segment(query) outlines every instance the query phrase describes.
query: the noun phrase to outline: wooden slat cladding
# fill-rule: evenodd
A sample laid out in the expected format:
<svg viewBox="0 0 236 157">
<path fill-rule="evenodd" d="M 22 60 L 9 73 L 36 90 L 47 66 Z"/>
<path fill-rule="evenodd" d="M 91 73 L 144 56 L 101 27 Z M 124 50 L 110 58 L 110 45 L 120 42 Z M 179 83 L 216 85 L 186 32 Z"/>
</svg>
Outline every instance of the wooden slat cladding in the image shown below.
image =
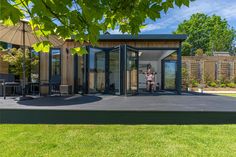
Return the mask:
<svg viewBox="0 0 236 157">
<path fill-rule="evenodd" d="M 234 75 L 236 79 L 236 60 L 234 63 Z"/>
<path fill-rule="evenodd" d="M 153 47 L 158 48 L 178 48 L 179 46 L 179 41 L 99 41 L 98 44 L 99 47 L 114 47 L 122 44 L 126 44 L 133 47 L 140 48 L 155 48 Z"/>
<path fill-rule="evenodd" d="M 62 81 L 61 83 L 65 85 L 72 85 L 73 88 L 74 86 L 74 58 L 70 51 L 70 49 L 76 47 L 77 47 L 82 45 L 77 42 L 72 41 L 68 41 L 63 45 L 62 52 L 62 63 L 61 67 L 62 77 Z M 111 48 L 119 45 L 126 44 L 133 47 L 140 48 L 178 48 L 179 46 L 179 41 L 99 41 L 96 47 L 107 48 Z M 67 50 L 65 49 L 69 49 L 69 53 L 67 55 Z M 84 46 L 89 45 L 88 43 L 85 43 Z"/>
<path fill-rule="evenodd" d="M 48 83 L 49 81 L 49 53 L 40 53 L 40 82 L 43 83 Z M 48 92 L 48 87 L 42 87 L 44 86 L 40 87 L 41 94 L 47 94 Z"/>
<path fill-rule="evenodd" d="M 234 56 L 183 56 L 182 59 L 182 64 L 189 63 L 191 68 L 187 68 L 191 75 L 190 77 L 192 78 L 196 78 L 199 72 L 197 69 L 197 64 L 203 64 L 203 69 L 201 69 L 201 76 L 202 74 L 205 81 L 222 80 L 222 79 L 227 80 L 234 80 L 236 77 L 236 57 Z"/>
<path fill-rule="evenodd" d="M 0 74 L 8 74 L 8 67 L 9 67 L 7 63 L 0 60 Z"/>
<path fill-rule="evenodd" d="M 9 66 L 8 63 L 3 61 L 1 57 L 1 55 L 4 53 L 0 51 L 0 74 L 8 74 L 9 69 L 8 71 Z"/>
<path fill-rule="evenodd" d="M 204 72 L 205 76 L 204 77 L 205 81 L 214 80 L 216 78 L 215 73 L 216 75 L 215 66 L 216 68 L 215 64 L 217 64 L 213 61 L 205 61 L 204 64 Z"/>
<path fill-rule="evenodd" d="M 222 62 L 221 65 L 221 79 L 225 79 L 223 80 L 227 79 L 225 80 L 230 80 L 230 64 L 227 62 Z"/>
<path fill-rule="evenodd" d="M 61 84 L 64 85 L 70 85 L 72 86 L 72 90 L 74 90 L 74 57 L 70 51 L 71 48 L 75 48 L 76 47 L 81 46 L 78 42 L 68 41 L 63 46 L 61 53 Z"/>
</svg>

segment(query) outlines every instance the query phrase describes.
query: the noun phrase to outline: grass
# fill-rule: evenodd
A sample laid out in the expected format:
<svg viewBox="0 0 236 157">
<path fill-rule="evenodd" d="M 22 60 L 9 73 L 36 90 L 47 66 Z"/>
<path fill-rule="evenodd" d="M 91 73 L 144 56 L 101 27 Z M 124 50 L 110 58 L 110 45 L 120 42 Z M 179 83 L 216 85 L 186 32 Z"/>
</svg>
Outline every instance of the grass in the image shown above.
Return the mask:
<svg viewBox="0 0 236 157">
<path fill-rule="evenodd" d="M 197 156 L 228 157 L 236 155 L 236 125 L 0 125 L 0 157 L 53 157 L 58 156 L 62 157 L 66 156 L 70 157 L 93 156 L 103 157 L 130 156 L 132 157 L 137 156 L 149 157 L 156 156 L 178 156 L 185 157 Z"/>
<path fill-rule="evenodd" d="M 223 96 L 236 97 L 236 93 L 231 93 L 233 94 L 217 94 Z"/>
</svg>

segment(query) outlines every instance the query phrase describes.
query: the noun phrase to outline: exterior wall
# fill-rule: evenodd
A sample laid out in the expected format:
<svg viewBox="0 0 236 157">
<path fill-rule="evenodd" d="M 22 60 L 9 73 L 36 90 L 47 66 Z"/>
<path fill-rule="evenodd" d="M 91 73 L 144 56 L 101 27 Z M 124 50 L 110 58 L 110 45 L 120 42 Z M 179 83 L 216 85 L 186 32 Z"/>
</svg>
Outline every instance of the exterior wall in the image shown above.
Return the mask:
<svg viewBox="0 0 236 157">
<path fill-rule="evenodd" d="M 117 46 L 121 44 L 126 44 L 133 47 L 138 48 L 155 48 L 153 47 L 158 48 L 178 48 L 179 46 L 179 41 L 100 41 L 99 43 L 98 41 L 98 46 L 101 47 L 113 47 Z"/>
<path fill-rule="evenodd" d="M 9 67 L 7 63 L 2 61 L 1 57 L 0 59 L 0 74 L 8 74 L 8 67 Z M 0 57 L 2 53 L 3 52 L 0 52 Z"/>
<path fill-rule="evenodd" d="M 74 56 L 70 53 L 70 48 L 72 48 L 80 46 L 79 43 L 77 43 L 72 41 L 68 41 L 63 45 L 62 52 L 62 63 L 61 67 L 62 71 L 62 80 L 61 84 L 64 85 L 71 85 L 72 87 L 72 91 L 74 88 Z M 140 48 L 164 48 L 178 48 L 179 46 L 179 41 L 99 41 L 96 47 L 107 48 L 111 48 L 122 44 L 126 44 L 133 47 Z M 68 56 L 67 54 L 67 50 L 65 49 L 68 49 L 69 51 Z"/>
<path fill-rule="evenodd" d="M 61 84 L 64 85 L 68 85 L 72 86 L 72 91 L 74 91 L 74 57 L 70 51 L 70 49 L 76 47 L 81 46 L 77 43 L 72 41 L 68 41 L 63 45 L 61 53 Z"/>
<path fill-rule="evenodd" d="M 72 86 L 72 91 L 74 91 L 74 56 L 71 54 L 70 49 L 76 47 L 80 46 L 80 44 L 76 42 L 70 41 L 66 41 L 62 47 L 61 48 L 61 85 L 68 85 Z M 138 48 L 179 48 L 179 45 L 180 41 L 99 41 L 96 47 L 106 48 L 110 48 L 123 44 L 125 44 Z M 48 53 L 41 53 L 40 56 L 40 81 L 43 82 L 49 82 L 49 58 L 50 58 Z M 41 87 L 41 93 L 45 94 L 48 93 L 48 87 Z M 89 44 L 84 44 L 87 45 Z"/>
<path fill-rule="evenodd" d="M 40 53 L 40 82 L 43 83 L 48 83 L 49 81 L 49 53 Z M 48 87 L 45 86 L 41 86 L 40 89 L 41 94 L 47 94 L 49 90 L 48 91 Z"/>
<path fill-rule="evenodd" d="M 45 83 L 49 83 L 50 79 L 50 53 L 40 53 L 40 68 L 39 66 L 40 70 L 40 82 L 41 84 Z M 49 93 L 49 89 L 48 86 L 40 86 L 40 93 L 44 95 L 45 93 L 45 95 Z M 61 52 L 62 54 L 62 50 L 61 48 Z M 62 75 L 62 72 L 61 73 Z"/>
</svg>

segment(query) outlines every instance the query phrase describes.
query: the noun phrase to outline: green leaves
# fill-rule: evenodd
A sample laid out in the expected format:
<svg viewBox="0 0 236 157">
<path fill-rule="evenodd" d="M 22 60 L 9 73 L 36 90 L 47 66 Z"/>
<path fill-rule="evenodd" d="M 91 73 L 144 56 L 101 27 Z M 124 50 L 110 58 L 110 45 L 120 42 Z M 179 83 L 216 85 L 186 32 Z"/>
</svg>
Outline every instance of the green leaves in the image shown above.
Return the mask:
<svg viewBox="0 0 236 157">
<path fill-rule="evenodd" d="M 49 42 L 47 41 L 41 41 L 43 42 L 36 43 L 32 45 L 32 46 L 36 52 L 49 52 L 50 51 L 50 47 L 54 46 Z"/>
<path fill-rule="evenodd" d="M 183 0 L 175 0 L 175 4 L 179 7 L 181 7 L 183 3 Z"/>
<path fill-rule="evenodd" d="M 87 52 L 87 51 L 85 47 L 77 47 L 75 48 L 71 48 L 71 52 L 74 56 L 76 54 L 80 56 L 81 56 L 88 53 Z"/>
<path fill-rule="evenodd" d="M 72 1 L 66 0 L 1 0 L 0 11 L 0 18 L 5 24 L 10 25 L 17 23 L 21 19 L 25 18 L 30 19 L 30 24 L 38 36 L 48 36 L 52 34 L 60 37 L 63 39 L 68 39 L 72 37 L 82 45 L 84 42 L 88 42 L 93 45 L 95 45 L 98 39 L 100 33 L 103 33 L 111 29 L 115 29 L 119 28 L 121 32 L 135 35 L 139 33 L 142 27 L 147 19 L 155 20 L 161 17 L 161 12 L 167 12 L 169 8 L 174 8 L 175 5 L 180 6 L 184 5 L 188 6 L 190 0 L 98 0 L 76 0 Z M 39 43 L 34 45 L 37 51 L 47 51 L 50 46 L 49 44 Z M 77 49 L 72 51 L 84 53 L 84 51 Z"/>
<path fill-rule="evenodd" d="M 182 0 L 184 5 L 188 7 L 189 7 L 190 3 L 190 1 L 188 0 Z"/>
<path fill-rule="evenodd" d="M 183 47 L 182 51 L 184 55 L 190 55 L 194 54 L 197 49 L 201 49 L 205 52 L 222 51 L 228 51 L 228 52 L 232 51 L 232 48 L 233 42 L 235 38 L 235 30 L 229 27 L 228 23 L 226 20 L 222 20 L 220 16 L 212 15 L 214 16 L 208 16 L 204 14 L 196 13 L 198 14 L 193 14 L 190 19 L 185 21 L 179 25 L 175 33 L 180 34 L 187 34 L 188 36 L 187 40 L 183 43 Z"/>
<path fill-rule="evenodd" d="M 3 20 L 3 23 L 6 25 L 12 25 L 18 23 L 20 19 L 24 17 L 22 12 L 21 12 L 20 8 L 12 6 L 7 0 L 1 0 L 0 3 L 0 21 Z"/>
</svg>

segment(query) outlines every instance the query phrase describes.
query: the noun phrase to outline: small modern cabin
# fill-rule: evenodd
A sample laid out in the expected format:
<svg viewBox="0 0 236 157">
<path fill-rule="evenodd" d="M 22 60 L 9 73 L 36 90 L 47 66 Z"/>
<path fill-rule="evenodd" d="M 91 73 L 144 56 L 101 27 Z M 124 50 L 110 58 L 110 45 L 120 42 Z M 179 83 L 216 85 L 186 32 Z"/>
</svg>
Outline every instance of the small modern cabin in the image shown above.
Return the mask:
<svg viewBox="0 0 236 157">
<path fill-rule="evenodd" d="M 62 47 L 54 48 L 51 49 L 50 53 L 39 53 L 39 64 L 38 69 L 34 73 L 38 73 L 38 79 L 40 84 L 49 83 L 56 83 L 60 85 L 60 90 L 64 90 L 74 94 L 79 93 L 91 94 L 98 93 L 121 95 L 132 95 L 145 92 L 146 87 L 145 76 L 144 74 L 147 68 L 147 65 L 151 65 L 152 71 L 155 72 L 155 81 L 158 85 L 160 90 L 171 90 L 181 94 L 181 43 L 186 39 L 187 35 L 165 34 L 144 34 L 135 36 L 129 35 L 114 35 L 106 34 L 100 36 L 97 46 L 86 45 L 86 47 L 88 54 L 81 56 L 71 54 L 70 49 L 71 48 L 79 46 L 79 43 L 70 40 L 66 41 Z M 39 90 L 41 94 L 49 94 L 53 89 L 49 86 L 40 86 Z M 4 73 L 6 70 L 4 67 Z"/>
</svg>

